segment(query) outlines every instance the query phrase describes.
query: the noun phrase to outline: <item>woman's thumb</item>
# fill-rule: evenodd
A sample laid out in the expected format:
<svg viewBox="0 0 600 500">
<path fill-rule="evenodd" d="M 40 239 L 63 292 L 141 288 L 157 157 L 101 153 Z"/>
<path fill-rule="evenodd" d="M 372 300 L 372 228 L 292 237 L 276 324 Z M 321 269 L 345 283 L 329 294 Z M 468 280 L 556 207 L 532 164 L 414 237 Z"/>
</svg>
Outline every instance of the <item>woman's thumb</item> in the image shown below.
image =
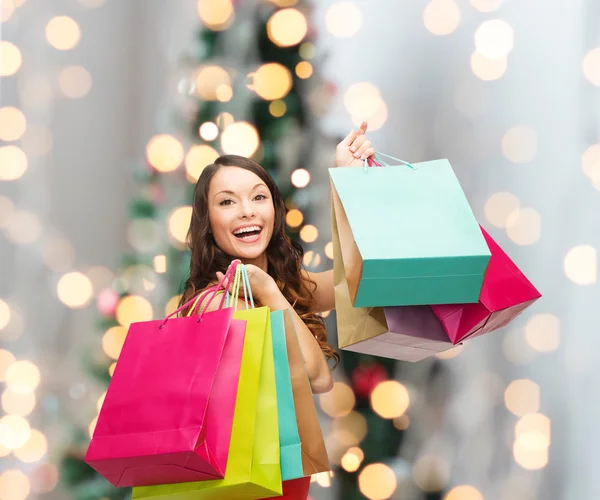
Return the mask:
<svg viewBox="0 0 600 500">
<path fill-rule="evenodd" d="M 223 273 L 219 272 L 217 272 L 216 275 L 218 281 L 221 282 L 224 276 Z"/>
</svg>

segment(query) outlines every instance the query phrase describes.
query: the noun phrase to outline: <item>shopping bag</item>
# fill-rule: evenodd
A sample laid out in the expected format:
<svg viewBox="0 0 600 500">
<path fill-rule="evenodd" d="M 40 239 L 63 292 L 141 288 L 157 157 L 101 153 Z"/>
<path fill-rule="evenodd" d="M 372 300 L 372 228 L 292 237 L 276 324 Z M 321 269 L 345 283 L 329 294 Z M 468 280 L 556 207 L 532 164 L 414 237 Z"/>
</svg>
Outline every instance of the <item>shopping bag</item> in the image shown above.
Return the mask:
<svg viewBox="0 0 600 500">
<path fill-rule="evenodd" d="M 308 476 L 330 470 L 328 457 L 310 383 L 306 369 L 293 319 L 292 310 L 286 309 L 283 314 L 285 329 L 287 350 L 297 423 L 301 444 L 303 475 Z"/>
<path fill-rule="evenodd" d="M 340 349 L 404 361 L 416 362 L 454 347 L 437 318 L 429 306 L 406 306 L 379 308 L 365 308 L 353 307 L 343 265 L 341 259 L 341 252 L 337 224 L 334 218 L 332 228 L 332 240 L 334 259 L 334 286 L 338 343 Z"/>
<path fill-rule="evenodd" d="M 330 169 L 331 192 L 341 245 L 343 263 L 353 306 L 368 307 L 465 303 L 478 301 L 490 253 L 464 193 L 448 160 L 444 159 L 408 165 L 395 165 L 378 168 L 342 167 Z"/>
<path fill-rule="evenodd" d="M 282 495 L 277 403 L 270 314 L 268 306 L 234 311 L 234 318 L 246 321 L 246 331 L 232 431 L 226 473 L 223 479 L 153 486 L 134 487 L 132 499 L 207 500 L 227 500 L 252 499 Z M 246 268 L 240 264 L 238 268 L 247 289 L 246 295 L 253 306 L 253 300 L 248 286 Z M 232 298 L 235 310 L 239 293 L 237 289 Z"/>
<path fill-rule="evenodd" d="M 283 481 L 303 477 L 302 454 L 296 415 L 286 343 L 286 335 L 283 310 L 271 311 L 271 323 L 277 399 L 279 430 L 281 471 Z"/>
<path fill-rule="evenodd" d="M 311 478 L 308 476 L 283 482 L 283 492 L 281 496 L 275 497 L 270 497 L 270 500 L 307 500 L 310 488 Z"/>
<path fill-rule="evenodd" d="M 115 486 L 132 486 L 212 479 L 224 476 L 225 472 L 245 334 L 245 321 L 233 318 L 233 309 L 223 309 L 204 314 L 200 323 L 196 317 L 170 318 L 176 311 L 165 319 L 132 323 L 129 330 L 98 418 L 94 433 L 85 458 L 86 462 Z"/>
<path fill-rule="evenodd" d="M 508 256 L 483 228 L 480 229 L 490 249 L 492 256 L 487 271 L 478 303 L 441 305 L 433 305 L 431 308 L 440 321 L 451 341 L 455 343 L 496 330 L 505 326 L 542 296 Z"/>
</svg>

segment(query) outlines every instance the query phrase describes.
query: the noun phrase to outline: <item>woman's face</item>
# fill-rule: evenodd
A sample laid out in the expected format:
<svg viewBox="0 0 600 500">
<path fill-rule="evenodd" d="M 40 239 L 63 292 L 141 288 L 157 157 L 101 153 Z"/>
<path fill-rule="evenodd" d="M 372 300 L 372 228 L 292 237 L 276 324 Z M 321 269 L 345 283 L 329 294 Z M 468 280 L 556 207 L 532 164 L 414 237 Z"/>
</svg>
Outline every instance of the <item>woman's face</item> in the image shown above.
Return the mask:
<svg viewBox="0 0 600 500">
<path fill-rule="evenodd" d="M 272 237 L 274 224 L 275 211 L 271 194 L 264 182 L 255 174 L 247 170 L 237 167 L 220 167 L 214 175 L 210 183 L 208 195 L 209 219 L 212 232 L 217 245 L 225 252 L 230 255 L 244 260 L 256 259 L 264 253 Z"/>
</svg>

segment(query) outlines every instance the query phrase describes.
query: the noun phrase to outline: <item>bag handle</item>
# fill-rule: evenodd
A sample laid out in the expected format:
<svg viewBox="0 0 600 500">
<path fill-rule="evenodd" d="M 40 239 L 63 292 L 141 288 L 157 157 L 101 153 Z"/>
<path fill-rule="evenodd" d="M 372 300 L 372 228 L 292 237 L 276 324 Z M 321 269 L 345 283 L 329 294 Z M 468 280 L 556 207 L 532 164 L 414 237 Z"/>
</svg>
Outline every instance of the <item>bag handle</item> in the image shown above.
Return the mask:
<svg viewBox="0 0 600 500">
<path fill-rule="evenodd" d="M 417 170 L 417 167 L 405 161 L 383 153 L 377 152 L 375 155 L 364 160 L 363 165 L 364 170 L 366 173 L 367 167 L 378 166 L 376 167 L 385 166 L 389 166 L 381 157 L 383 156 L 399 162 L 407 166 L 413 170 Z"/>
<path fill-rule="evenodd" d="M 246 266 L 241 263 L 236 270 L 235 280 L 232 289 L 232 295 L 231 299 L 233 303 L 234 310 L 237 311 L 239 296 L 240 286 L 243 286 L 245 304 L 247 309 L 250 307 L 255 309 L 255 305 L 250 285 L 249 278 Z M 226 307 L 230 307 L 229 302 L 229 296 L 226 297 Z"/>
<path fill-rule="evenodd" d="M 198 303 L 211 293 L 213 295 L 207 305 L 209 305 L 221 289 L 227 289 L 230 285 L 236 268 L 240 261 L 236 260 L 232 264 L 218 285 L 213 286 L 207 289 L 196 297 L 192 297 L 190 300 L 168 315 L 164 319 L 158 327 L 162 329 L 168 320 L 173 316 L 177 314 L 191 305 L 193 305 L 190 311 L 194 311 Z M 226 297 L 223 297 L 219 308 L 221 308 Z M 188 313 L 188 317 L 192 314 Z"/>
</svg>

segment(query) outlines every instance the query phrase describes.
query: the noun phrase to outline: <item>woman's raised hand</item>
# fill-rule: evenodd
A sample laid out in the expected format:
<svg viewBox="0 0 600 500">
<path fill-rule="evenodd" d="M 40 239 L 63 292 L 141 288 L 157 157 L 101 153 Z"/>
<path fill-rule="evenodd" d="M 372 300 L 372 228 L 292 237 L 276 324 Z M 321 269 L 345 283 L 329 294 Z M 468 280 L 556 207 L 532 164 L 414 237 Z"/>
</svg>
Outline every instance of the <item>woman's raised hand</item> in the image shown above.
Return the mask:
<svg viewBox="0 0 600 500">
<path fill-rule="evenodd" d="M 366 134 L 368 122 L 364 120 L 358 130 L 353 129 L 337 146 L 336 151 L 336 166 L 363 166 L 364 160 L 375 154 L 375 150 L 372 146 L 372 142 L 367 139 Z"/>
</svg>

